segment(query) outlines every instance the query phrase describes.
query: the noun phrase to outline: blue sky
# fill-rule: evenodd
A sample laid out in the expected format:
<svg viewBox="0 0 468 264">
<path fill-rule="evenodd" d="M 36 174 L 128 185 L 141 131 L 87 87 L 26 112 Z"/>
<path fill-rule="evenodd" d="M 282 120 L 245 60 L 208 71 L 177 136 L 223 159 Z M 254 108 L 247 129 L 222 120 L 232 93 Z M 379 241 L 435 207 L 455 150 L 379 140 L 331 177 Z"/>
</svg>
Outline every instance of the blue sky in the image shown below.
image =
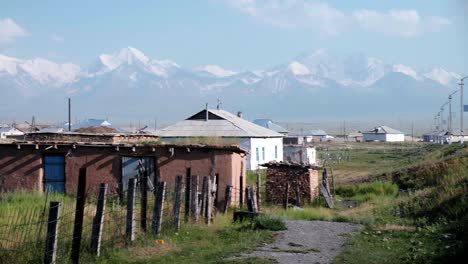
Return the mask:
<svg viewBox="0 0 468 264">
<path fill-rule="evenodd" d="M 402 63 L 418 68 L 441 66 L 460 73 L 468 73 L 468 28 L 468 1 L 456 0 L 387 0 L 308 1 L 304 0 L 199 0 L 147 1 L 28 1 L 16 0 L 2 2 L 0 12 L 0 54 L 24 58 L 41 57 L 59 62 L 72 62 L 86 67 L 101 53 L 113 53 L 123 47 L 132 46 L 142 50 L 147 56 L 157 59 L 170 59 L 180 64 L 192 67 L 207 64 L 218 64 L 231 70 L 260 69 L 286 62 L 299 55 L 321 48 L 340 54 L 361 53 L 382 58 L 387 62 Z"/>
</svg>

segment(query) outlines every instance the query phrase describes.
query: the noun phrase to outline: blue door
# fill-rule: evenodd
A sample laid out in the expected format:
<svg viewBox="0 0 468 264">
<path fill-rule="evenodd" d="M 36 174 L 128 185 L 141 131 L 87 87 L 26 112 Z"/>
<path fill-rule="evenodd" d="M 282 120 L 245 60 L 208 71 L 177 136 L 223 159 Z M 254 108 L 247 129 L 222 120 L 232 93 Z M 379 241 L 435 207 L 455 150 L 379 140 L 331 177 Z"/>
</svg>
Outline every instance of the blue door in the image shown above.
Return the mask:
<svg viewBox="0 0 468 264">
<path fill-rule="evenodd" d="M 44 185 L 45 191 L 49 192 L 53 192 L 64 193 L 65 191 L 65 160 L 64 156 L 54 155 L 45 155 L 44 158 Z"/>
</svg>

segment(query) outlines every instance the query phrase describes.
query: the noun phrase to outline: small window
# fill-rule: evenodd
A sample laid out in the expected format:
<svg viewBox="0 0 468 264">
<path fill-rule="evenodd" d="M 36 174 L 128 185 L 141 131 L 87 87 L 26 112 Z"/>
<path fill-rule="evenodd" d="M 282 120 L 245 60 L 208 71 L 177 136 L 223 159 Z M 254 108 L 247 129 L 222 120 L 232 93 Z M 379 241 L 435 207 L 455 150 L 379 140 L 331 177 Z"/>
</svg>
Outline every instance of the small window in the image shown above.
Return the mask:
<svg viewBox="0 0 468 264">
<path fill-rule="evenodd" d="M 275 159 L 279 158 L 278 157 L 278 148 L 275 144 Z"/>
<path fill-rule="evenodd" d="M 256 151 L 256 160 L 259 161 L 259 149 L 257 146 Z"/>
<path fill-rule="evenodd" d="M 265 147 L 262 147 L 262 160 L 265 161 Z"/>
</svg>

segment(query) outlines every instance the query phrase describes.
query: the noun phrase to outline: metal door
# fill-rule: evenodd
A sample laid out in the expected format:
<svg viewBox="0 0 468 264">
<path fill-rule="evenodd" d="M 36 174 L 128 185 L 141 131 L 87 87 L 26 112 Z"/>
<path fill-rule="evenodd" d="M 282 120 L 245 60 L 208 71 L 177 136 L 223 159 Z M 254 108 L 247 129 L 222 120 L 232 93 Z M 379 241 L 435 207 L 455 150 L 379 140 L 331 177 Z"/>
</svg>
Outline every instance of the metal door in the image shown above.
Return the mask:
<svg viewBox="0 0 468 264">
<path fill-rule="evenodd" d="M 44 158 L 44 187 L 45 191 L 49 192 L 53 192 L 64 193 L 65 191 L 65 160 L 64 156 L 56 155 L 45 155 Z"/>
<path fill-rule="evenodd" d="M 154 161 L 154 157 L 142 157 L 122 156 L 122 184 L 123 192 L 127 191 L 128 185 L 128 180 L 132 178 L 136 178 L 138 185 L 144 169 L 148 172 L 148 184 L 149 190 L 153 190 L 154 186 L 153 181 L 154 183 L 154 174 L 155 170 Z"/>
</svg>

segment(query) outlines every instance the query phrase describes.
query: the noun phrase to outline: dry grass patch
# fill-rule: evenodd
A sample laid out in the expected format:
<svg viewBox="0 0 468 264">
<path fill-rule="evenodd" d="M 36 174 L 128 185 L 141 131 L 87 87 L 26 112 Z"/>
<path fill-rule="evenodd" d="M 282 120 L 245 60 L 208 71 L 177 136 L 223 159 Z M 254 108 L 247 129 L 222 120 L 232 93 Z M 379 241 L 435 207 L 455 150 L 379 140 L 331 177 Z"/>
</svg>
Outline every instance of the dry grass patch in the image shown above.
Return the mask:
<svg viewBox="0 0 468 264">
<path fill-rule="evenodd" d="M 182 249 L 173 244 L 170 243 L 158 244 L 155 240 L 153 245 L 139 246 L 132 247 L 128 249 L 129 259 L 139 260 L 143 260 L 152 258 L 154 256 L 163 256 L 180 252 L 182 251 Z"/>
<path fill-rule="evenodd" d="M 387 225 L 383 225 L 375 226 L 374 230 L 385 231 L 408 231 L 412 232 L 416 231 L 416 227 L 412 226 L 403 225 L 389 224 L 385 224 Z"/>
</svg>

